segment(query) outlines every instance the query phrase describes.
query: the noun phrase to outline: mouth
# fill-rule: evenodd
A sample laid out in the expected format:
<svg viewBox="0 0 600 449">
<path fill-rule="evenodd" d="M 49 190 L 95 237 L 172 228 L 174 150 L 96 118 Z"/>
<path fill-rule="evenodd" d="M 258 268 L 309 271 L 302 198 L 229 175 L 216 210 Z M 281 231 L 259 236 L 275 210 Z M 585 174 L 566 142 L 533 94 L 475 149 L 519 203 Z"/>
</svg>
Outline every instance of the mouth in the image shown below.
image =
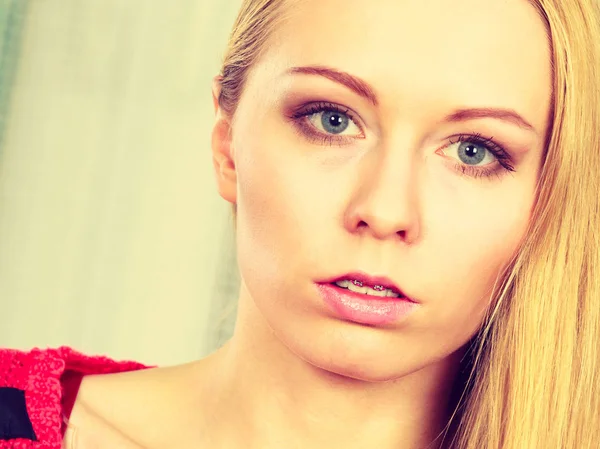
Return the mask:
<svg viewBox="0 0 600 449">
<path fill-rule="evenodd" d="M 402 320 L 408 319 L 409 315 L 418 308 L 418 303 L 404 294 L 400 288 L 389 279 L 385 277 L 371 276 L 364 273 L 356 272 L 346 274 L 317 283 L 317 287 L 321 297 L 335 316 L 346 321 L 372 326 L 381 326 L 393 323 L 399 324 Z"/>
<path fill-rule="evenodd" d="M 327 280 L 324 282 L 340 289 L 345 289 L 358 294 L 373 297 L 373 299 L 401 299 L 416 302 L 403 293 L 401 289 L 392 281 L 389 278 L 380 276 L 372 276 L 362 272 L 349 273 Z"/>
</svg>

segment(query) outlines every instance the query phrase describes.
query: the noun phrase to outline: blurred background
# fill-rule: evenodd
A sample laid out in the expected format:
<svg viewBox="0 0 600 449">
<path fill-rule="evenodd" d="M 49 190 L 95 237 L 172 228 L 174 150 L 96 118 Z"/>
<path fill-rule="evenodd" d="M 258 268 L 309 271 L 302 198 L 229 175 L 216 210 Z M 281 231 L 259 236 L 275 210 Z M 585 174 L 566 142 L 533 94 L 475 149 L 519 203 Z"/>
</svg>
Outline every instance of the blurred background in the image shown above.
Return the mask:
<svg viewBox="0 0 600 449">
<path fill-rule="evenodd" d="M 0 347 L 23 349 L 68 345 L 85 352 L 153 364 L 168 365 L 190 361 L 209 354 L 231 336 L 239 282 L 234 252 L 233 227 L 229 205 L 217 195 L 212 168 L 209 137 L 213 120 L 211 80 L 218 72 L 231 27 L 241 1 L 237 0 L 176 0 L 160 4 L 153 0 L 0 0 Z"/>
</svg>

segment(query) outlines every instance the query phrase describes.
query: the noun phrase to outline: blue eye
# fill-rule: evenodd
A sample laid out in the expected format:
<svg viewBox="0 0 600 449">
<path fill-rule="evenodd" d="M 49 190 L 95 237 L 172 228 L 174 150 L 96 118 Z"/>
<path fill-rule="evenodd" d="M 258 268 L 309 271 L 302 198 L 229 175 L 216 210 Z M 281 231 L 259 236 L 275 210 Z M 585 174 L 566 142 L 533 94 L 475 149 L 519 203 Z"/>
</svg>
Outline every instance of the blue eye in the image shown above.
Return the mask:
<svg viewBox="0 0 600 449">
<path fill-rule="evenodd" d="M 514 172 L 515 170 L 512 164 L 512 158 L 506 151 L 491 138 L 485 138 L 478 134 L 473 134 L 469 135 L 460 135 L 455 140 L 449 139 L 449 144 L 443 149 L 443 153 L 458 161 L 454 168 L 461 174 L 475 178 L 497 176 L 507 172 Z"/>
<path fill-rule="evenodd" d="M 487 153 L 489 153 L 488 149 L 483 145 L 467 141 L 465 141 L 460 143 L 458 147 L 458 155 L 461 161 L 469 165 L 476 165 L 482 162 L 485 158 Z"/>
<path fill-rule="evenodd" d="M 324 111 L 314 115 L 321 115 L 321 119 L 320 121 L 323 128 L 326 132 L 333 134 L 339 134 L 345 131 L 348 127 L 350 123 L 350 119 L 346 114 L 336 111 Z"/>
<path fill-rule="evenodd" d="M 317 102 L 306 105 L 297 111 L 292 113 L 290 117 L 301 133 L 310 140 L 321 145 L 325 144 L 330 145 L 342 145 L 349 144 L 357 139 L 364 139 L 364 134 L 358 120 L 354 114 L 348 109 L 336 104 L 328 102 Z"/>
</svg>

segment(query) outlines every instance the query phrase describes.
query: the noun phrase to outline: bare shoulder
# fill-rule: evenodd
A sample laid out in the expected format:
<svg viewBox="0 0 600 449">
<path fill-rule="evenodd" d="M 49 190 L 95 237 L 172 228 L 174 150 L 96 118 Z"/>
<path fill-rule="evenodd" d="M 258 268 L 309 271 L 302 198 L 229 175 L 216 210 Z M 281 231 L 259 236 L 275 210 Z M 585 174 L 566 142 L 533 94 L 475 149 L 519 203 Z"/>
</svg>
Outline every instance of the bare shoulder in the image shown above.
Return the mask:
<svg viewBox="0 0 600 449">
<path fill-rule="evenodd" d="M 71 415 L 70 424 L 63 447 L 80 449 L 105 448 L 125 449 L 177 447 L 175 440 L 188 438 L 184 423 L 191 410 L 197 409 L 199 394 L 195 362 L 179 366 L 103 375 L 92 375 L 84 377 Z"/>
</svg>

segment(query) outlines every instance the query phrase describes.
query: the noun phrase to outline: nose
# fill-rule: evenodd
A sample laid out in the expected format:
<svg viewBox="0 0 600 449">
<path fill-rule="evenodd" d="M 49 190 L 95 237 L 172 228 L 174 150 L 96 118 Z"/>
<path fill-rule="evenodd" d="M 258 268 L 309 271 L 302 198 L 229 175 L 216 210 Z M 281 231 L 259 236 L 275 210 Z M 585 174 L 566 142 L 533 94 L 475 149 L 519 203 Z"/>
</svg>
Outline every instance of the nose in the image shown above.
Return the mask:
<svg viewBox="0 0 600 449">
<path fill-rule="evenodd" d="M 408 244 L 412 244 L 418 239 L 420 231 L 420 216 L 418 204 L 417 178 L 414 161 L 409 161 L 407 156 L 401 161 L 392 161 L 382 156 L 379 160 L 363 161 L 364 167 L 357 179 L 354 195 L 349 202 L 344 219 L 346 230 L 356 234 L 369 234 L 378 240 L 391 239 L 401 240 Z"/>
</svg>

